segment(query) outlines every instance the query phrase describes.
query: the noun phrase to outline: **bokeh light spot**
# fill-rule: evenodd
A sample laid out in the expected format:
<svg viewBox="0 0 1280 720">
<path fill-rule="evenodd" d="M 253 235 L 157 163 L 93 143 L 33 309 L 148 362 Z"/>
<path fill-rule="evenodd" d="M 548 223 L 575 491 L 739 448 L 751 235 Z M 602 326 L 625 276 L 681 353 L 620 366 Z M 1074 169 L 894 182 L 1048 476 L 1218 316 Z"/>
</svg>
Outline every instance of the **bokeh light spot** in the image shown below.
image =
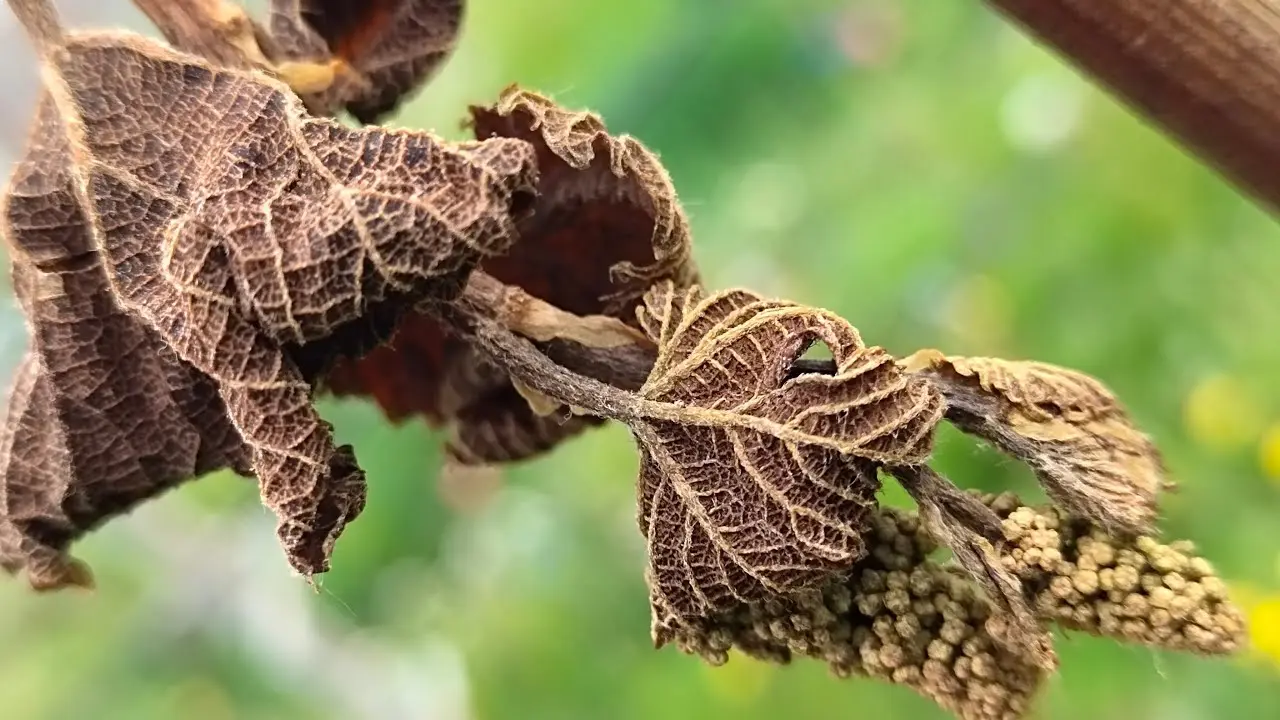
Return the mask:
<svg viewBox="0 0 1280 720">
<path fill-rule="evenodd" d="M 1262 470 L 1269 479 L 1280 484 L 1280 421 L 1267 428 L 1260 444 L 1260 462 Z"/>
<path fill-rule="evenodd" d="M 1229 376 L 1220 374 L 1206 377 L 1195 385 L 1187 397 L 1184 405 L 1183 418 L 1187 434 L 1196 442 L 1209 448 L 1224 452 L 1237 450 L 1252 443 L 1257 437 L 1263 423 L 1262 412 L 1249 388 L 1239 381 Z"/>
<path fill-rule="evenodd" d="M 1266 657 L 1269 661 L 1280 665 L 1280 597 L 1272 597 L 1266 599 L 1250 608 L 1248 621 L 1251 645 L 1256 652 Z"/>
<path fill-rule="evenodd" d="M 981 349 L 984 354 L 994 354 L 1004 347 L 1012 325 L 1013 301 L 1004 285 L 990 275 L 972 275 L 958 283 L 943 306 L 945 310 L 944 324 L 953 337 L 953 344 L 957 347 Z"/>
</svg>

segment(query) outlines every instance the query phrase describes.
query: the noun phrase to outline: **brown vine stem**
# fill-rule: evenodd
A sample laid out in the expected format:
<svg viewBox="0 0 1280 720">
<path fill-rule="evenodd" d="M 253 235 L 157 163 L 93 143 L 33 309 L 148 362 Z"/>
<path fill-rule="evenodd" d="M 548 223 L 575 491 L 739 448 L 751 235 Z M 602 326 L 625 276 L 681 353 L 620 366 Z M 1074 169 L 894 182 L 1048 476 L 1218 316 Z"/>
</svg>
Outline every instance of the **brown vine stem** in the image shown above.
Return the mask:
<svg viewBox="0 0 1280 720">
<path fill-rule="evenodd" d="M 642 417 L 689 419 L 681 408 L 644 399 L 634 392 L 644 384 L 656 360 L 657 349 L 646 337 L 624 344 L 615 341 L 619 334 L 611 330 L 605 333 L 607 345 L 584 344 L 580 338 L 601 338 L 601 316 L 574 316 L 512 286 L 506 285 L 480 270 L 472 273 L 461 297 L 454 303 L 434 310 L 442 315 L 452 329 L 470 339 L 485 354 L 517 380 L 546 397 L 594 414 L 622 421 Z M 557 318 L 557 337 L 537 343 L 530 339 L 528 328 L 545 329 L 544 325 L 528 320 L 539 317 Z M 800 360 L 793 363 L 793 373 L 835 373 L 835 366 L 831 360 Z"/>
<path fill-rule="evenodd" d="M 1271 210 L 1280 211 L 1280 57 L 1280 0 L 988 0 L 989 4 L 1045 44 L 1057 50 L 1094 79 Z"/>
<path fill-rule="evenodd" d="M 51 0 L 5 0 L 18 20 L 24 27 L 29 37 L 33 39 L 37 51 L 41 57 L 47 59 L 50 52 L 62 46 L 64 39 L 64 32 L 60 17 Z"/>
<path fill-rule="evenodd" d="M 462 296 L 457 302 L 440 309 L 452 329 L 467 337 L 483 352 L 513 377 L 545 396 L 600 416 L 622 420 L 639 417 L 644 401 L 634 394 L 615 385 L 608 373 L 608 358 L 627 355 L 631 364 L 647 356 L 650 368 L 655 354 L 639 345 L 604 348 L 594 348 L 574 342 L 561 343 L 562 351 L 571 358 L 565 366 L 552 359 L 528 339 L 517 334 L 504 322 L 505 308 L 511 289 L 484 272 L 476 271 L 471 274 Z M 573 371 L 574 366 L 592 368 L 604 376 L 593 377 Z"/>
<path fill-rule="evenodd" d="M 523 377 L 534 370 L 534 365 L 549 373 L 554 367 L 566 374 L 560 382 L 588 379 L 605 385 L 604 392 L 620 390 L 637 391 L 649 376 L 656 359 L 656 347 L 645 337 L 631 343 L 610 343 L 607 347 L 583 344 L 572 339 L 600 335 L 599 316 L 578 317 L 555 307 L 514 287 L 506 285 L 481 270 L 472 273 L 462 296 L 455 306 L 443 310 L 451 326 L 476 341 L 483 350 L 501 364 L 516 363 L 507 370 L 523 382 L 537 379 Z M 535 343 L 528 338 L 526 317 L 555 317 L 561 324 L 559 337 Z M 833 361 L 799 359 L 793 365 L 793 374 L 806 373 L 834 374 L 835 368 Z M 530 382 L 534 389 L 571 404 L 577 404 L 575 400 L 562 397 Z"/>
</svg>

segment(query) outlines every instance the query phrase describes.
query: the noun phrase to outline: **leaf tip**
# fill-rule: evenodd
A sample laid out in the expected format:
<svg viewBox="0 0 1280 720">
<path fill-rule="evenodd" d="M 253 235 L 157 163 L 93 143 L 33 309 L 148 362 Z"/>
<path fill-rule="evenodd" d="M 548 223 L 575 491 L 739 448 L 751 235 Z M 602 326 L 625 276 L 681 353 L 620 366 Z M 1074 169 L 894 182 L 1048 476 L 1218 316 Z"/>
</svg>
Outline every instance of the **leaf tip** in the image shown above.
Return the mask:
<svg viewBox="0 0 1280 720">
<path fill-rule="evenodd" d="M 92 572 L 87 564 L 73 557 L 63 557 L 46 569 L 28 568 L 28 583 L 33 590 L 43 593 L 59 591 L 70 588 L 91 591 L 96 590 L 96 582 Z"/>
</svg>

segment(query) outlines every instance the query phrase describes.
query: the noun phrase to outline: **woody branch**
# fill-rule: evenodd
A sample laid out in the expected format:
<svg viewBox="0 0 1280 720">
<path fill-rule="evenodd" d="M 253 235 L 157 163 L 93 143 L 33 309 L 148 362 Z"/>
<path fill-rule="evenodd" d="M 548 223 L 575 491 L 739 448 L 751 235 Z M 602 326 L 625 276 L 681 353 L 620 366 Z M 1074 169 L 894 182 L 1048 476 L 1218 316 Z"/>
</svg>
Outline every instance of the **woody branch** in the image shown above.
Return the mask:
<svg viewBox="0 0 1280 720">
<path fill-rule="evenodd" d="M 1043 43 L 1059 52 L 1077 67 L 1271 211 L 1280 211 L 1280 91 L 1280 0 L 1143 0 L 1135 3 L 1112 0 L 988 0 L 988 4 Z"/>
</svg>

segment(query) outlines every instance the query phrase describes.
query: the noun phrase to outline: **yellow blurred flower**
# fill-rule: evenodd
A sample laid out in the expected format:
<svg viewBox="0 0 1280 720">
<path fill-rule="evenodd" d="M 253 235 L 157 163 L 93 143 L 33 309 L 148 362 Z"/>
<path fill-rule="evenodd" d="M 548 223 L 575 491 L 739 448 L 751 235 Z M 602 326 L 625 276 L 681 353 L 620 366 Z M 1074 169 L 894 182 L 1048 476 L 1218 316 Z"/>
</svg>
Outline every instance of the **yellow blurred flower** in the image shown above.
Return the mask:
<svg viewBox="0 0 1280 720">
<path fill-rule="evenodd" d="M 1280 596 L 1272 596 L 1250 607 L 1248 613 L 1250 643 L 1253 651 L 1267 658 L 1270 662 L 1280 666 Z"/>
<path fill-rule="evenodd" d="M 948 309 L 945 324 L 952 336 L 952 344 L 957 347 L 983 348 L 983 353 L 996 354 L 1006 345 L 1012 324 L 1013 301 L 1004 285 L 990 275 L 972 275 L 956 285 L 945 305 Z"/>
<path fill-rule="evenodd" d="M 1262 587 L 1246 582 L 1231 582 L 1230 587 L 1230 598 L 1245 613 L 1249 641 L 1240 658 L 1242 662 L 1263 666 L 1273 671 L 1280 670 L 1280 592 L 1270 587 Z"/>
<path fill-rule="evenodd" d="M 1260 444 L 1260 462 L 1262 470 L 1267 477 L 1276 482 L 1280 483 L 1280 422 L 1276 422 L 1267 429 Z"/>
<path fill-rule="evenodd" d="M 1227 375 L 1213 375 L 1205 378 L 1192 389 L 1185 401 L 1183 412 L 1184 425 L 1189 436 L 1198 443 L 1219 451 L 1233 451 L 1248 445 L 1257 438 L 1263 424 L 1262 410 L 1255 400 L 1255 395 L 1241 382 Z"/>
</svg>

